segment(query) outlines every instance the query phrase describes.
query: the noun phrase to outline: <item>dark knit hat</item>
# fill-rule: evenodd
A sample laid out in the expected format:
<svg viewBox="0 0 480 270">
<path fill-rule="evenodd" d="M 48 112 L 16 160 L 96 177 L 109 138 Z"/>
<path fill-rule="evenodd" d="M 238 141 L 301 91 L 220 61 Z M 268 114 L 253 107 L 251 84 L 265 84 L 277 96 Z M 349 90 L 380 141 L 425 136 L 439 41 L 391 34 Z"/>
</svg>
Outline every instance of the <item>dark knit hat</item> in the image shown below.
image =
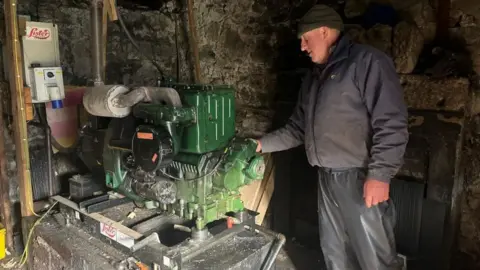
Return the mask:
<svg viewBox="0 0 480 270">
<path fill-rule="evenodd" d="M 305 33 L 311 30 L 321 27 L 327 27 L 341 31 L 343 31 L 344 27 L 342 19 L 338 13 L 332 8 L 325 5 L 315 5 L 301 18 L 298 24 L 298 29 L 297 34 L 299 38 Z"/>
</svg>

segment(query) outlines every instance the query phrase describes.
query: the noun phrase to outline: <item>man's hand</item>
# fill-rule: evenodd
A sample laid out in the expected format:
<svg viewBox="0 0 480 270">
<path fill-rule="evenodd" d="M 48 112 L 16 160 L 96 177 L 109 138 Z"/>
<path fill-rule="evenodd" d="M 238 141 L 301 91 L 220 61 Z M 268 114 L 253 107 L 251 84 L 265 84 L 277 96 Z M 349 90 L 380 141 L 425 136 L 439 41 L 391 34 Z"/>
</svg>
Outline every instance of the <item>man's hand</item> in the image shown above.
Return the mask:
<svg viewBox="0 0 480 270">
<path fill-rule="evenodd" d="M 262 148 L 261 144 L 259 140 L 256 140 L 257 144 L 256 152 L 260 152 Z"/>
<path fill-rule="evenodd" d="M 369 208 L 376 205 L 389 199 L 389 189 L 390 185 L 387 183 L 378 180 L 372 179 L 367 179 L 367 180 L 364 184 L 364 197 L 366 205 Z"/>
</svg>

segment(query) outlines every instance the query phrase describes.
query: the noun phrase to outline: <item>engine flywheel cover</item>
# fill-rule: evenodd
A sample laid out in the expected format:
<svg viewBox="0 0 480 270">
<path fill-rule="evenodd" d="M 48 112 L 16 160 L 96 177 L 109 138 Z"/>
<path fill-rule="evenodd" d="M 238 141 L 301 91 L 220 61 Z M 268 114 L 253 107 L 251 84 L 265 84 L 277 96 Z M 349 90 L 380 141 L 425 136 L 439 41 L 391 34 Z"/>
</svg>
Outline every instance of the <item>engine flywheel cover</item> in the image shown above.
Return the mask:
<svg viewBox="0 0 480 270">
<path fill-rule="evenodd" d="M 153 172 L 166 165 L 170 162 L 173 155 L 173 142 L 171 137 L 167 131 L 163 127 L 147 126 L 139 126 L 136 131 L 132 143 L 132 150 L 135 162 L 135 166 L 138 167 L 147 172 Z"/>
</svg>

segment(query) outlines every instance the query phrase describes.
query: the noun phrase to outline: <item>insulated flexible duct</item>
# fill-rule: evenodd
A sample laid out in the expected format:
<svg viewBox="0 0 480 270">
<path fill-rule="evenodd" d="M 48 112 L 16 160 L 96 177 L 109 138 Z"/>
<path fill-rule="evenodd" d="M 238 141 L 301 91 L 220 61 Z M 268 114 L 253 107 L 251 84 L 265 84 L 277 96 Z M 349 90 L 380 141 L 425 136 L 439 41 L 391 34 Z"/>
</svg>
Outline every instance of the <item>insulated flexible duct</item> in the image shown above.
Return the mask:
<svg viewBox="0 0 480 270">
<path fill-rule="evenodd" d="M 182 103 L 179 94 L 175 89 L 163 87 L 140 87 L 128 92 L 128 88 L 122 85 L 100 85 L 102 86 L 92 87 L 86 90 L 83 97 L 83 104 L 88 113 L 96 116 L 122 118 L 130 114 L 132 106 L 140 102 L 145 102 L 159 104 L 164 104 L 177 107 L 181 107 Z"/>
</svg>

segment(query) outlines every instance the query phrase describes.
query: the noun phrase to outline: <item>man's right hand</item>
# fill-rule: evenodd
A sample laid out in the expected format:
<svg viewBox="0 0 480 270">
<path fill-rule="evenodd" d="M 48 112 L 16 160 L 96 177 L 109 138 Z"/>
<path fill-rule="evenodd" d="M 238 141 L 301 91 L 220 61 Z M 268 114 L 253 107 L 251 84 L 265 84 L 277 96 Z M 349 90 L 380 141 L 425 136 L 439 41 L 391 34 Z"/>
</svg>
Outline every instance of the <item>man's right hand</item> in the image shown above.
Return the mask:
<svg viewBox="0 0 480 270">
<path fill-rule="evenodd" d="M 256 152 L 261 152 L 262 147 L 260 141 L 258 140 L 256 140 L 257 144 Z"/>
</svg>

